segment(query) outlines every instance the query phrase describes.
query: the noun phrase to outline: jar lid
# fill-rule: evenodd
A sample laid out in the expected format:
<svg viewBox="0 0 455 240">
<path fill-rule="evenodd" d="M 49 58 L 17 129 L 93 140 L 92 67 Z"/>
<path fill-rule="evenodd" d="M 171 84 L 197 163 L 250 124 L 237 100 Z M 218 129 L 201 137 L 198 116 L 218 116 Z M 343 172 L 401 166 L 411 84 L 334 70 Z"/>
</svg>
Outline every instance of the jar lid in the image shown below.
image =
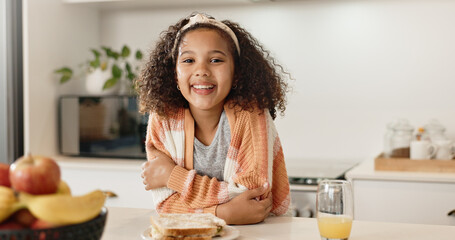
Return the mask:
<svg viewBox="0 0 455 240">
<path fill-rule="evenodd" d="M 443 132 L 445 131 L 445 127 L 436 119 L 431 119 L 424 127 L 425 130 L 428 131 L 434 131 Z"/>
<path fill-rule="evenodd" d="M 396 130 L 409 131 L 413 131 L 414 129 L 414 127 L 410 125 L 408 120 L 406 119 L 400 119 L 393 125 L 393 129 Z"/>
</svg>

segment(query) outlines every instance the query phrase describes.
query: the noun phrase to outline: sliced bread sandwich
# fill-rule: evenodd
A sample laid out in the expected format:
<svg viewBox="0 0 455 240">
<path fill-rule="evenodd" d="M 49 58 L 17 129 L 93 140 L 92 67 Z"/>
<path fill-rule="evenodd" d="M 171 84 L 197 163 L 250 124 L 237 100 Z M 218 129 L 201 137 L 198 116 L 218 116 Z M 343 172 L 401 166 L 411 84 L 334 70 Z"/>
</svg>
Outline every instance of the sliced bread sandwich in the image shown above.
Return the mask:
<svg viewBox="0 0 455 240">
<path fill-rule="evenodd" d="M 150 218 L 151 228 L 150 234 L 153 240 L 208 240 L 215 236 L 222 234 L 223 228 L 226 224 L 224 220 L 217 217 L 209 213 L 187 213 L 185 214 L 161 214 L 158 216 L 153 216 Z"/>
</svg>

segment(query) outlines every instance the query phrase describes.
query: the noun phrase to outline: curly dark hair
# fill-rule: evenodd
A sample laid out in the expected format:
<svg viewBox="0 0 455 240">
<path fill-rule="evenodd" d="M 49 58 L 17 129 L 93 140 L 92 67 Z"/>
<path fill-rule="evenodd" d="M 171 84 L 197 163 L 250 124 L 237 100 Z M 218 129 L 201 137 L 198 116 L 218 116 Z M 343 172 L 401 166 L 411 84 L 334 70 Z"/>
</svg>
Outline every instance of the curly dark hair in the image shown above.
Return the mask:
<svg viewBox="0 0 455 240">
<path fill-rule="evenodd" d="M 167 31 L 162 32 L 154 50 L 150 54 L 150 58 L 144 67 L 141 74 L 136 80 L 135 86 L 139 96 L 140 104 L 140 112 L 145 113 L 151 111 L 164 117 L 180 108 L 188 108 L 189 104 L 177 88 L 176 67 L 177 52 L 174 48 L 174 44 L 178 45 L 187 32 L 201 28 L 208 28 L 216 30 L 225 39 L 229 41 L 229 48 L 234 59 L 234 85 L 226 99 L 234 106 L 239 106 L 241 110 L 253 111 L 255 107 L 262 109 L 267 108 L 274 120 L 278 109 L 283 116 L 286 108 L 286 94 L 288 90 L 287 77 L 290 77 L 269 53 L 253 36 L 238 24 L 227 20 L 221 21 L 234 32 L 238 40 L 240 49 L 240 56 L 231 37 L 224 31 L 213 25 L 200 23 L 192 26 L 179 33 L 180 29 L 188 23 L 190 17 L 179 20 L 175 25 L 171 25 Z"/>
</svg>

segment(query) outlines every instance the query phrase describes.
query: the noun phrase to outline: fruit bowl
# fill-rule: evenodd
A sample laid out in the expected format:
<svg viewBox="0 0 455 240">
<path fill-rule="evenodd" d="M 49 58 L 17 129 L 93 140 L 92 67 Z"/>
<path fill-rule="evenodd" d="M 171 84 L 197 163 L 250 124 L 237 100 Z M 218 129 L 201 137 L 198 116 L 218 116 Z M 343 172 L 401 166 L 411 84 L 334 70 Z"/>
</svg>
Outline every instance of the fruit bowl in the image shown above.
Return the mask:
<svg viewBox="0 0 455 240">
<path fill-rule="evenodd" d="M 52 228 L 40 229 L 29 229 L 7 230 L 0 230 L 0 240 L 78 240 L 82 239 L 87 240 L 98 240 L 101 238 L 104 228 L 107 216 L 107 209 L 103 207 L 99 215 L 93 219 L 82 223 Z"/>
</svg>

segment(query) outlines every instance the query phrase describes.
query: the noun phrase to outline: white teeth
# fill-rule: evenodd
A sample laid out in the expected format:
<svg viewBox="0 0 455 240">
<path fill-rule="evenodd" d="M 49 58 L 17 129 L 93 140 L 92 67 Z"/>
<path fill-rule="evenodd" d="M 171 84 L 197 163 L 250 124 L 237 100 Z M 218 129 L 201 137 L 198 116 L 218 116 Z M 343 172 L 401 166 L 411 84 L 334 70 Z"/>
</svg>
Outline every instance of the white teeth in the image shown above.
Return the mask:
<svg viewBox="0 0 455 240">
<path fill-rule="evenodd" d="M 193 88 L 200 89 L 213 89 L 214 87 L 214 85 L 193 85 Z"/>
</svg>

